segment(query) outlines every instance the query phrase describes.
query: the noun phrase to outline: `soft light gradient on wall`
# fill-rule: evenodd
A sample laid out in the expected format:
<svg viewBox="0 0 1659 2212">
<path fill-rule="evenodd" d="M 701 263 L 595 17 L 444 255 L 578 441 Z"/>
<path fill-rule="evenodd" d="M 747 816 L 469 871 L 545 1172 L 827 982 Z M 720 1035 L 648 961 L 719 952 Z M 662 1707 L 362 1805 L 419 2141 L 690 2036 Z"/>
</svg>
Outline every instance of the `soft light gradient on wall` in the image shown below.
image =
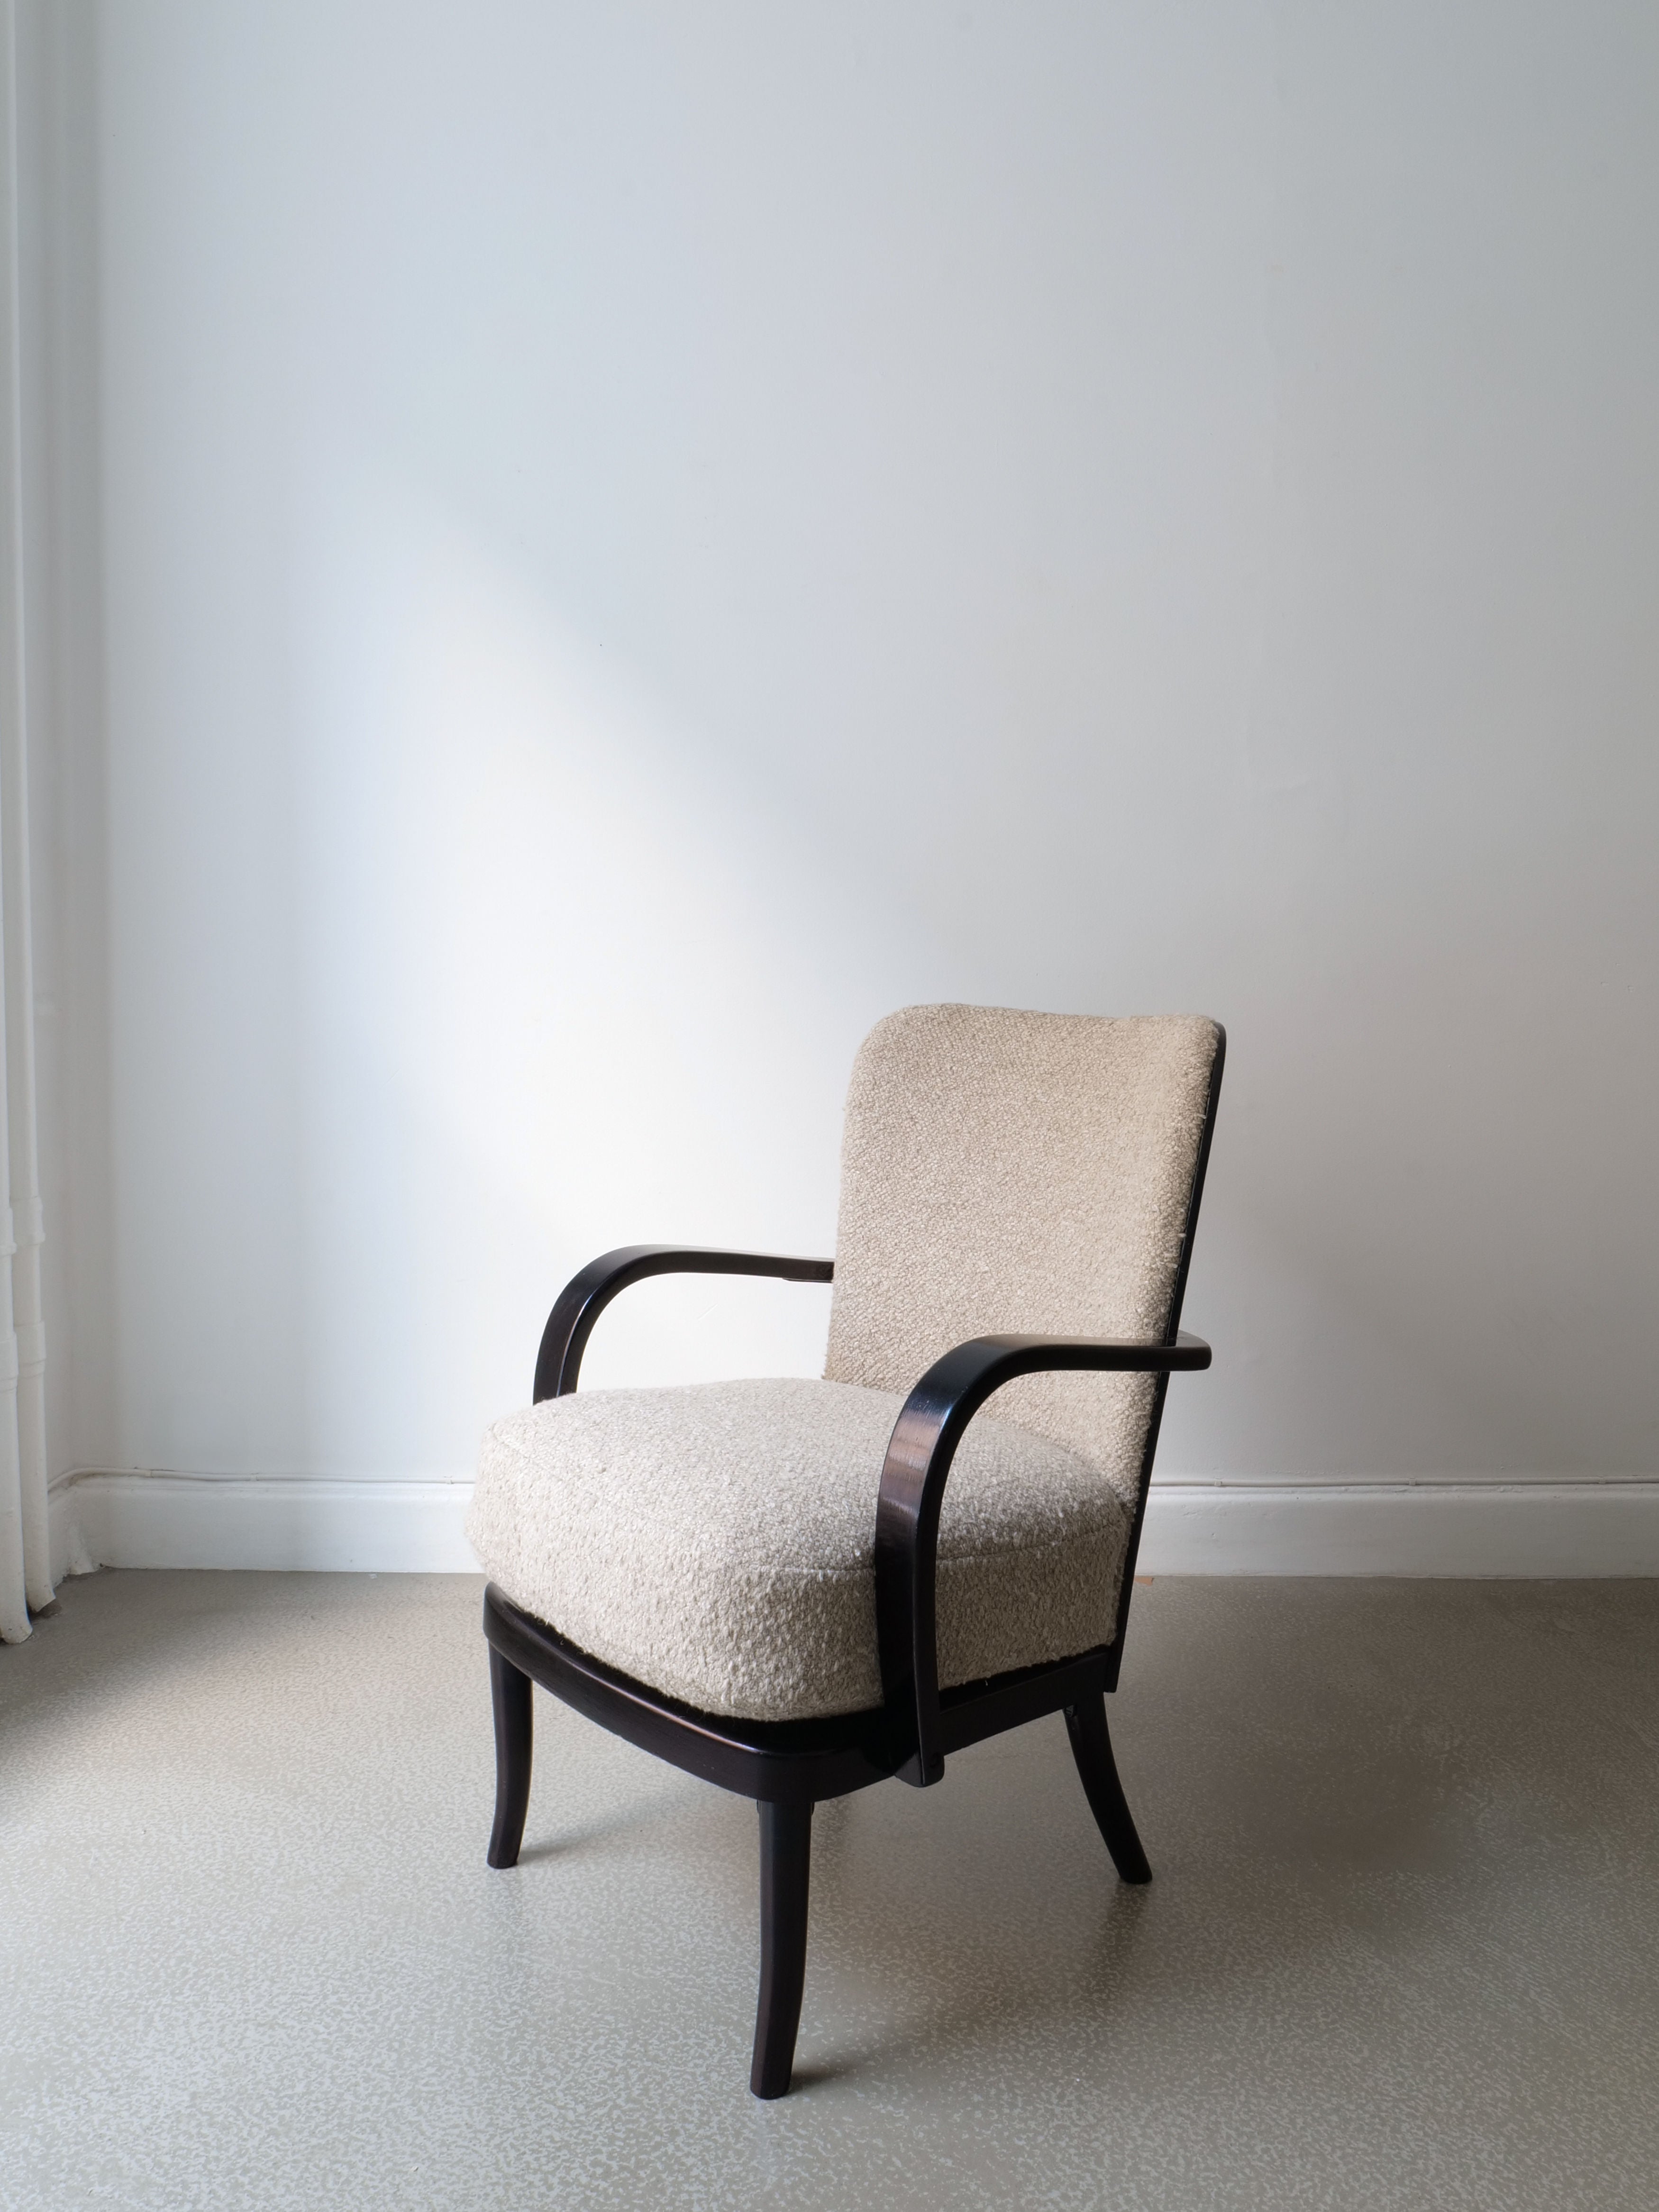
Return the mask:
<svg viewBox="0 0 1659 2212">
<path fill-rule="evenodd" d="M 1213 1376 L 1171 1395 L 1166 1469 L 1271 1478 L 1653 1472 L 1659 1459 L 1659 1182 L 1651 1172 L 1659 909 L 1657 14 L 1641 4 L 975 5 L 111 4 L 81 46 L 95 107 L 104 716 L 64 769 L 67 868 L 101 848 L 108 969 L 81 939 L 80 1133 L 57 1139 L 59 1180 L 106 1172 L 110 1206 L 76 1212 L 77 1391 L 53 1437 L 60 1465 L 229 1474 L 465 1475 L 483 1421 L 526 1398 L 539 1324 L 564 1277 L 605 1245 L 650 1237 L 830 1250 L 841 1094 L 857 1038 L 889 1006 L 936 997 L 1081 1011 L 1213 1012 L 1233 1042 L 1188 1319 L 1218 1345 Z M 632 1294 L 594 1339 L 593 1382 L 817 1369 L 824 1295 L 767 1285 L 662 1284 Z"/>
</svg>

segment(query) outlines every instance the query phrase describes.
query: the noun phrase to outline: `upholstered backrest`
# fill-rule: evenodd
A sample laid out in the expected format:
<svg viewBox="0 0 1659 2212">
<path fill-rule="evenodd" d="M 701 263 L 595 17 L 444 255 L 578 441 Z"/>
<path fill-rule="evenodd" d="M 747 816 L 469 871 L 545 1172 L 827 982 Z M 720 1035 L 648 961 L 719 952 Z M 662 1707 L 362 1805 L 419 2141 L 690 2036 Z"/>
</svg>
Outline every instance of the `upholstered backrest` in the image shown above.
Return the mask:
<svg viewBox="0 0 1659 2212">
<path fill-rule="evenodd" d="M 975 1334 L 1036 1332 L 1155 1339 L 1167 1326 L 1220 1030 L 1204 1018 L 1104 1018 L 945 1005 L 905 1008 L 878 1023 L 857 1055 L 847 1105 L 828 1378 L 906 1391 L 941 1353 Z M 1127 1501 L 1134 1498 L 1155 1389 L 1152 1377 L 1073 1374 L 1022 1377 L 993 1400 L 994 1414 L 1072 1447 L 1100 1468 Z"/>
</svg>

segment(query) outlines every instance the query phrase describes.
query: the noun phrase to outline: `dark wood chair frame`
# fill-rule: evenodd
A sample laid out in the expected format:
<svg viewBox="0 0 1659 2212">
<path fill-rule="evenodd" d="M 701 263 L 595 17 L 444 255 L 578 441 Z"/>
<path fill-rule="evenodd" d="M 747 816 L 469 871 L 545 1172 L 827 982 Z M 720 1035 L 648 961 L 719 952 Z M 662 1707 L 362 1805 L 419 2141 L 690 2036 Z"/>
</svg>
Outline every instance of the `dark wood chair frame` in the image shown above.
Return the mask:
<svg viewBox="0 0 1659 2212">
<path fill-rule="evenodd" d="M 919 1787 L 939 1781 L 948 1753 L 1055 1711 L 1063 1711 L 1084 1791 L 1121 1878 L 1135 1884 L 1152 1875 L 1116 1772 L 1103 1701 L 1117 1683 L 1140 1535 L 1169 1374 L 1208 1367 L 1209 1346 L 1178 1329 L 1225 1054 L 1224 1034 L 1218 1045 L 1166 1328 L 1161 1342 L 1115 1342 L 1058 1336 L 989 1335 L 961 1344 L 936 1361 L 908 1395 L 889 1444 L 876 1498 L 875 1567 L 882 1705 L 870 1711 L 796 1723 L 763 1723 L 700 1712 L 605 1666 L 512 1603 L 494 1583 L 485 1589 L 483 1627 L 489 1646 L 497 1784 L 489 1865 L 515 1865 L 526 1823 L 532 1771 L 532 1681 L 620 1736 L 717 1785 L 757 1801 L 760 1823 L 762 1966 L 750 2087 L 758 2098 L 778 2098 L 788 2090 L 804 1986 L 813 1805 L 893 1777 Z M 938 1519 L 952 1458 L 972 1415 L 1000 1386 L 1023 1374 L 1069 1370 L 1152 1373 L 1158 1379 L 1126 1554 L 1113 1641 L 1073 1657 L 940 1691 L 934 1638 Z M 535 1373 L 534 1401 L 574 1392 L 584 1351 L 599 1313 L 624 1288 L 651 1275 L 680 1272 L 741 1274 L 820 1284 L 833 1280 L 833 1261 L 659 1245 L 611 1251 L 580 1271 L 557 1299 L 542 1338 Z"/>
</svg>

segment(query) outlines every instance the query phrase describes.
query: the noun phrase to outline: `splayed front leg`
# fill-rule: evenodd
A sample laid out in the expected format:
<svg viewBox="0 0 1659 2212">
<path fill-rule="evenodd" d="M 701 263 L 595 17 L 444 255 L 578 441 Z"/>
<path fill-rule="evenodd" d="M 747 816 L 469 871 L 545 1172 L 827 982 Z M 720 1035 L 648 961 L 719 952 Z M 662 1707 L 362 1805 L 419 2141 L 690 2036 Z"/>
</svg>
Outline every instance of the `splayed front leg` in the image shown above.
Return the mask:
<svg viewBox="0 0 1659 2212">
<path fill-rule="evenodd" d="M 496 1795 L 494 1824 L 486 1856 L 491 1869 L 512 1868 L 517 1863 L 527 1814 L 532 1757 L 532 1680 L 491 1644 L 489 1653 L 496 1762 Z"/>
</svg>

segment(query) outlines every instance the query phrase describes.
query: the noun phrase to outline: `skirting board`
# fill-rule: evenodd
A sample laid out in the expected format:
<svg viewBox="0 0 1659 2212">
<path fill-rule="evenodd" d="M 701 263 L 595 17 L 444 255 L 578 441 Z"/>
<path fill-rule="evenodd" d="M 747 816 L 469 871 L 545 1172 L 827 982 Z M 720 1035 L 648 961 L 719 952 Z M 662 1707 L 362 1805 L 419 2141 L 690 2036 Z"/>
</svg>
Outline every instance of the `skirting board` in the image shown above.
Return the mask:
<svg viewBox="0 0 1659 2212">
<path fill-rule="evenodd" d="M 1267 1485 L 1155 1482 L 1138 1566 L 1146 1574 L 1559 1577 L 1659 1576 L 1659 1479 Z M 478 1571 L 462 1527 L 471 1486 L 433 1481 L 270 1480 L 88 1474 L 52 1493 L 53 1577 L 94 1566 L 451 1572 Z"/>
</svg>

